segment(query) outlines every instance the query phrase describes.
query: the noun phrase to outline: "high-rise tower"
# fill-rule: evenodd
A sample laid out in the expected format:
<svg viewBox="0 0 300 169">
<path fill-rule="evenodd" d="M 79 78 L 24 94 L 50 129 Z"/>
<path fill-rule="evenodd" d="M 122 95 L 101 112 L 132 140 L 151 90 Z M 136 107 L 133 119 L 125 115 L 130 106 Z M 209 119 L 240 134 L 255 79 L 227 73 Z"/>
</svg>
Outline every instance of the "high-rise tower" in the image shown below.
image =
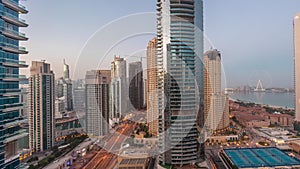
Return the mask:
<svg viewBox="0 0 300 169">
<path fill-rule="evenodd" d="M 295 122 L 296 120 L 295 127 L 296 130 L 300 131 L 300 13 L 298 13 L 294 18 L 294 60 L 295 68 L 294 66 L 295 73 L 294 71 L 295 81 L 295 117 L 296 115 Z"/>
<path fill-rule="evenodd" d="M 27 41 L 28 39 L 25 35 L 19 31 L 19 27 L 27 27 L 28 25 L 24 20 L 20 18 L 21 14 L 26 14 L 28 12 L 25 7 L 20 4 L 18 0 L 2 0 L 0 3 L 1 10 L 0 19 L 0 30 L 1 34 L 0 43 L 0 57 L 1 71 L 0 84 L 1 82 L 0 91 L 0 131 L 0 168 L 16 168 L 20 167 L 19 156 L 19 148 L 18 144 L 19 140 L 29 135 L 28 133 L 22 129 L 20 125 L 25 118 L 20 112 L 23 106 L 19 98 L 21 91 L 19 88 L 19 81 L 24 79 L 27 77 L 19 75 L 19 68 L 27 67 L 26 63 L 20 60 L 20 55 L 28 53 L 25 48 L 19 46 L 19 41 Z"/>
<path fill-rule="evenodd" d="M 143 85 L 144 87 L 143 75 L 142 62 L 132 62 L 134 63 L 129 63 L 129 96 L 131 108 L 138 110 L 142 109 L 144 104 L 144 90 Z"/>
<path fill-rule="evenodd" d="M 63 76 L 64 79 L 70 79 L 70 73 L 69 66 L 70 65 L 66 64 L 65 59 L 63 61 L 64 63 Z"/>
<path fill-rule="evenodd" d="M 112 79 L 111 86 L 111 118 L 117 121 L 123 116 L 125 116 L 125 114 L 127 110 L 128 104 L 127 99 L 128 101 L 128 91 L 129 91 L 127 86 L 127 70 L 126 59 L 115 56 L 114 60 L 111 64 L 111 81 Z"/>
<path fill-rule="evenodd" d="M 147 121 L 149 128 L 149 132 L 157 137 L 158 133 L 158 113 L 157 84 L 158 84 L 157 77 L 157 54 L 156 50 L 157 46 L 157 38 L 153 38 L 148 44 L 147 51 L 147 79 L 146 88 L 147 112 Z"/>
<path fill-rule="evenodd" d="M 177 165 L 181 166 L 195 163 L 199 161 L 203 151 L 200 143 L 203 141 L 200 136 L 200 133 L 203 120 L 199 120 L 203 117 L 203 65 L 201 61 L 203 54 L 203 4 L 202 0 L 158 0 L 158 4 L 157 47 L 158 88 L 159 125 L 159 145 L 161 152 L 159 159 L 160 163 L 165 164 Z"/>
<path fill-rule="evenodd" d="M 212 50 L 205 53 L 204 56 L 204 104 L 205 102 L 204 108 L 204 112 L 205 126 L 207 130 L 211 134 L 217 130 L 223 129 L 229 126 L 229 116 L 227 108 L 228 104 L 227 105 L 228 100 L 226 95 L 222 91 L 222 75 L 221 56 L 220 52 L 216 50 Z"/>
<path fill-rule="evenodd" d="M 86 74 L 86 82 L 85 86 L 86 98 L 86 126 L 87 134 L 97 137 L 99 136 L 103 136 L 108 133 L 109 125 L 109 90 L 111 79 L 111 71 L 109 70 L 94 70 L 92 71 L 88 71 Z"/>
<path fill-rule="evenodd" d="M 54 123 L 55 117 L 55 105 L 54 80 L 55 78 L 53 73 L 50 68 L 50 64 L 48 64 L 43 61 L 41 62 L 37 61 L 33 61 L 30 69 L 31 75 L 29 79 L 29 105 L 28 103 L 29 110 L 28 114 L 29 114 L 28 118 L 29 122 L 29 146 L 32 151 L 37 152 L 41 152 L 50 149 L 54 146 L 55 140 L 55 134 L 54 129 L 55 121 Z"/>
</svg>

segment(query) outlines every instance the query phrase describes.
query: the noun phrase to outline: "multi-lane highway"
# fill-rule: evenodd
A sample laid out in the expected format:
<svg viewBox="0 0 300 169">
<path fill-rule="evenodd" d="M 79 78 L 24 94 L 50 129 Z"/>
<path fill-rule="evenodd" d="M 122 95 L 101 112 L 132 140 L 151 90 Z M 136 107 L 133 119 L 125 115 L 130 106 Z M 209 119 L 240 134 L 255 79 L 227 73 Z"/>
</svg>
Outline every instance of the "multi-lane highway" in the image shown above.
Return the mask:
<svg viewBox="0 0 300 169">
<path fill-rule="evenodd" d="M 132 123 L 126 122 L 118 126 L 118 127 L 115 132 L 108 136 L 102 141 L 106 142 L 103 148 L 82 168 L 85 169 L 102 169 L 104 168 L 109 169 L 113 169 L 117 163 L 118 154 L 124 141 L 131 135 L 136 127 L 136 123 Z"/>
</svg>

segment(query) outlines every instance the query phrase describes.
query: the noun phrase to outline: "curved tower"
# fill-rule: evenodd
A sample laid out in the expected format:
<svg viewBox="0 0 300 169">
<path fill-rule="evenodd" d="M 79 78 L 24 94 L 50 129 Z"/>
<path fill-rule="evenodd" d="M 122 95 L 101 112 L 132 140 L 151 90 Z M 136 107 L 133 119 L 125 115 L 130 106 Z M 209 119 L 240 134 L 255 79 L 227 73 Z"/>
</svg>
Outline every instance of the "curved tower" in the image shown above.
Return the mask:
<svg viewBox="0 0 300 169">
<path fill-rule="evenodd" d="M 201 153 L 199 133 L 202 120 L 199 114 L 203 114 L 203 65 L 201 60 L 203 53 L 203 4 L 202 0 L 158 0 L 157 7 L 158 12 L 157 29 L 157 58 L 158 80 L 158 101 L 159 123 L 159 144 L 161 152 L 159 159 L 160 163 L 164 164 L 180 166 L 193 164 L 199 161 Z"/>
</svg>

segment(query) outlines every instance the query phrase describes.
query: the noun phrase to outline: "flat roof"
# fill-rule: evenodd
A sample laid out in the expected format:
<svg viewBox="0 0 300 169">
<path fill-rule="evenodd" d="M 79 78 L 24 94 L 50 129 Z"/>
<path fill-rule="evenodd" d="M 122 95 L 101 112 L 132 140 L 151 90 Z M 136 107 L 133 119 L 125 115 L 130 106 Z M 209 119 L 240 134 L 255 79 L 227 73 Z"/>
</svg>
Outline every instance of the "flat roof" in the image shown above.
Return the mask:
<svg viewBox="0 0 300 169">
<path fill-rule="evenodd" d="M 120 165 L 133 165 L 131 164 L 138 165 L 143 165 L 147 162 L 147 158 L 134 158 L 130 159 L 122 159 L 120 163 Z"/>
<path fill-rule="evenodd" d="M 248 148 L 228 149 L 224 149 L 224 151 L 228 158 L 239 168 L 253 168 L 266 167 L 287 166 L 300 166 L 300 160 L 297 159 L 289 156 L 285 153 L 277 148 L 273 147 L 269 148 Z"/>
</svg>

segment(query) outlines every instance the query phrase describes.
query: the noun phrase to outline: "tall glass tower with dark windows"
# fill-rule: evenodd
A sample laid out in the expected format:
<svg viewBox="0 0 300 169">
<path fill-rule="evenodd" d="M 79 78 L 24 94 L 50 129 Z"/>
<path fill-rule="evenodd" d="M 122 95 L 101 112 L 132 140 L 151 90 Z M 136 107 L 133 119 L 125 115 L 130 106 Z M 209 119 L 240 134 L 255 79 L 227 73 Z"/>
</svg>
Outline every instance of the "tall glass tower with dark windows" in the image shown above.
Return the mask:
<svg viewBox="0 0 300 169">
<path fill-rule="evenodd" d="M 19 46 L 19 41 L 25 41 L 29 39 L 24 34 L 19 31 L 19 27 L 27 27 L 28 25 L 24 20 L 20 19 L 19 15 L 28 13 L 25 7 L 19 4 L 18 0 L 2 0 L 0 3 L 0 8 L 1 12 L 0 17 L 0 57 L 0 168 L 18 168 L 20 164 L 19 159 L 19 140 L 29 135 L 22 129 L 20 125 L 26 118 L 19 114 L 23 106 L 19 98 L 21 91 L 19 88 L 19 82 L 27 77 L 19 75 L 19 68 L 23 67 L 27 67 L 26 63 L 19 60 L 20 54 L 26 54 L 28 53 L 25 48 Z"/>
<path fill-rule="evenodd" d="M 203 115 L 203 64 L 201 60 L 203 55 L 203 4 L 202 0 L 158 0 L 157 7 L 158 12 L 157 29 L 157 58 L 158 80 L 158 101 L 159 123 L 159 146 L 161 150 L 159 160 L 162 165 L 170 165 L 177 166 L 192 165 L 200 161 L 203 150 L 202 144 L 203 138 L 199 135 L 204 122 Z"/>
</svg>

